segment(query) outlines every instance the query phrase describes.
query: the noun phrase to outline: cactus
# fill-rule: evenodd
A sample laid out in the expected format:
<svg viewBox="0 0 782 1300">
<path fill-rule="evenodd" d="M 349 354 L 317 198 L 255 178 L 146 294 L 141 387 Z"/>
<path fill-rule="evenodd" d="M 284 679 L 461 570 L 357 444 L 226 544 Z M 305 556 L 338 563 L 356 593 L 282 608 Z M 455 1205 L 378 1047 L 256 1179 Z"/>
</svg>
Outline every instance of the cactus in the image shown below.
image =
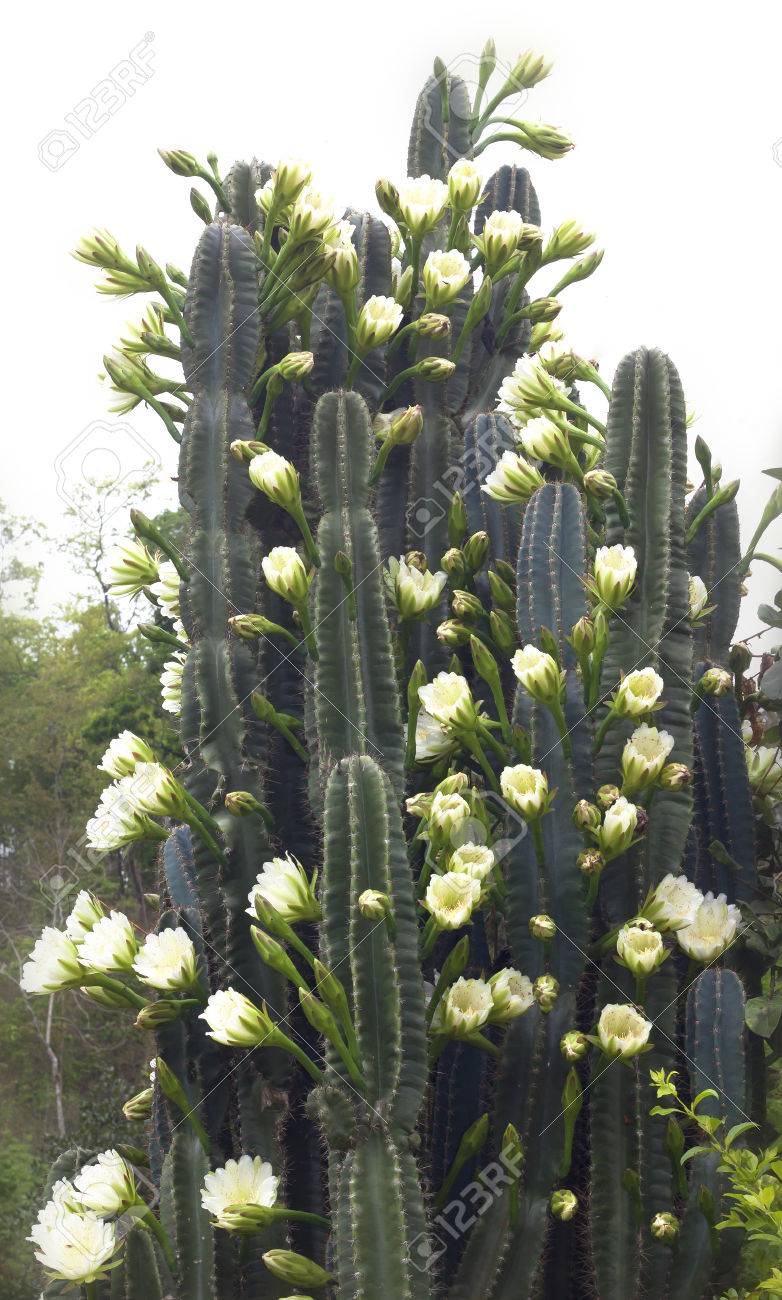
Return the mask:
<svg viewBox="0 0 782 1300">
<path fill-rule="evenodd" d="M 491 42 L 482 53 L 477 97 L 438 61 L 416 105 L 405 188 L 379 181 L 376 195 L 393 228 L 368 213 L 326 214 L 300 163 L 235 163 L 225 178 L 182 151 L 162 155 L 175 173 L 207 180 L 219 199 L 213 220 L 202 195 L 191 202 L 205 223 L 188 277 L 139 251 L 135 265 L 104 235 L 79 250 L 121 290 L 156 291 L 162 302 L 137 335 L 149 352 L 182 357 L 183 383 L 164 383 L 132 353 L 106 367 L 127 401 L 147 400 L 181 446 L 179 491 L 191 528 L 184 556 L 138 516 L 137 589 L 158 597 L 157 624 L 183 651 L 180 766 L 167 773 L 134 737 L 118 737 L 104 763 L 129 803 L 123 839 L 158 837 L 161 911 L 154 939 L 190 954 L 176 983 L 135 991 L 145 955 L 134 938 L 118 979 L 89 966 L 91 931 L 114 926 L 95 901 L 78 937 L 86 987 L 118 1006 L 131 1000 L 156 1037 L 148 1164 L 160 1208 L 131 1227 L 111 1291 L 134 1296 L 281 1298 L 295 1288 L 350 1300 L 469 1300 L 593 1293 L 605 1300 L 683 1294 L 712 1276 L 711 1240 L 692 1184 L 678 1248 L 655 1239 L 650 1222 L 683 1200 L 662 1129 L 649 1119 L 646 1064 L 667 1071 L 682 1050 L 698 1081 L 718 1069 L 726 1095 L 744 1086 L 743 987 L 759 970 L 735 948 L 738 903 L 750 902 L 755 874 L 752 813 L 740 735 L 744 698 L 704 695 L 704 667 L 725 665 L 735 626 L 739 555 L 735 507 L 729 500 L 704 515 L 711 479 L 685 510 L 686 440 L 682 386 L 667 356 L 641 348 L 621 361 L 610 390 L 592 363 L 559 345 L 557 294 L 598 267 L 590 234 L 568 221 L 544 241 L 537 198 L 526 168 L 504 165 L 483 185 L 474 163 L 501 124 L 503 138 L 550 159 L 571 146 L 555 129 L 497 117 L 504 97 L 545 77 L 548 65 L 528 51 L 496 93 L 487 88 L 497 59 Z M 705 582 L 714 606 L 692 619 L 687 568 Z M 444 249 L 466 270 L 455 294 L 442 279 Z M 693 883 L 681 900 L 670 880 L 684 866 Z M 541 295 L 530 281 L 549 267 L 555 292 Z M 56 1174 L 73 1179 L 84 1159 L 72 1156 Z M 711 965 L 692 987 L 686 961 Z M 610 400 L 604 424 L 588 391 Z M 109 1294 L 101 1272 L 89 1294 Z"/>
</svg>

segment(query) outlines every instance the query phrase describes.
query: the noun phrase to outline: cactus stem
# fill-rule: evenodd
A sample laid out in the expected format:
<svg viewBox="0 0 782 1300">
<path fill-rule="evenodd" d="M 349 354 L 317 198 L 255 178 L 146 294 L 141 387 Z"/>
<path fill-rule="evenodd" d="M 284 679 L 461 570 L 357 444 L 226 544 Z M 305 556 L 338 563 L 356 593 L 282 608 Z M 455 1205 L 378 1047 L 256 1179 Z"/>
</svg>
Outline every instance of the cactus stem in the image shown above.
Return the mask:
<svg viewBox="0 0 782 1300">
<path fill-rule="evenodd" d="M 545 852 L 543 834 L 541 819 L 537 817 L 529 823 L 531 829 L 535 851 L 536 859 L 538 867 L 545 868 Z"/>
</svg>

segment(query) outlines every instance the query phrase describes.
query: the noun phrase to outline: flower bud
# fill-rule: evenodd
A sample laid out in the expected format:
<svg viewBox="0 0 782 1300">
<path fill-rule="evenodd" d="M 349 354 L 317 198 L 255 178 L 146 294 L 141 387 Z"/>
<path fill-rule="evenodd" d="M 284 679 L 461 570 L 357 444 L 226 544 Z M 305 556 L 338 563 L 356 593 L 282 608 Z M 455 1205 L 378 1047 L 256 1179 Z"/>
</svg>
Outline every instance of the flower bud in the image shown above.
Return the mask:
<svg viewBox="0 0 782 1300">
<path fill-rule="evenodd" d="M 454 649 L 467 644 L 471 637 L 472 633 L 471 629 L 468 625 L 461 623 L 454 619 L 444 621 L 437 626 L 436 633 L 438 640 L 444 645 Z"/>
<path fill-rule="evenodd" d="M 533 988 L 534 996 L 542 1012 L 546 1013 L 551 1011 L 557 999 L 559 991 L 559 983 L 553 975 L 543 974 L 534 981 Z"/>
<path fill-rule="evenodd" d="M 484 564 L 489 550 L 489 537 L 485 531 L 478 531 L 470 536 L 464 544 L 462 550 L 465 562 L 470 572 L 474 574 L 480 571 Z"/>
<path fill-rule="evenodd" d="M 574 1063 L 582 1059 L 589 1050 L 589 1042 L 586 1035 L 576 1030 L 570 1030 L 560 1039 L 560 1050 L 563 1057 L 568 1063 Z"/>
<path fill-rule="evenodd" d="M 672 1212 L 659 1212 L 653 1216 L 650 1225 L 650 1233 L 657 1241 L 674 1242 L 679 1235 L 680 1225 L 678 1218 Z"/>
<path fill-rule="evenodd" d="M 599 500 L 609 500 L 618 489 L 615 477 L 608 471 L 604 469 L 594 469 L 584 474 L 584 487 L 587 492 Z"/>
<path fill-rule="evenodd" d="M 448 842 L 456 828 L 469 818 L 471 814 L 469 805 L 460 794 L 447 794 L 441 791 L 437 791 L 433 799 L 429 817 L 430 832 L 435 835 L 442 842 Z"/>
<path fill-rule="evenodd" d="M 485 611 L 478 597 L 467 591 L 458 589 L 453 593 L 452 604 L 452 609 L 455 616 L 459 619 L 470 622 L 480 620 L 484 615 Z"/>
<path fill-rule="evenodd" d="M 149 1118 L 152 1109 L 153 1095 L 153 1087 L 147 1087 L 137 1094 L 130 1098 L 124 1103 L 122 1108 L 125 1118 L 131 1122 L 142 1122 Z"/>
<path fill-rule="evenodd" d="M 475 164 L 470 160 L 463 158 L 457 161 L 450 169 L 447 180 L 450 205 L 456 212 L 467 213 L 475 206 L 481 193 L 482 183 L 480 174 Z"/>
<path fill-rule="evenodd" d="M 310 183 L 312 175 L 311 167 L 301 159 L 293 158 L 280 160 L 273 174 L 274 198 L 278 209 L 286 207 L 297 199 L 304 187 Z"/>
<path fill-rule="evenodd" d="M 529 932 L 532 938 L 544 942 L 549 942 L 554 938 L 557 929 L 556 924 L 552 917 L 546 914 L 538 914 L 531 917 L 528 924 Z"/>
<path fill-rule="evenodd" d="M 570 639 L 576 654 L 580 658 L 584 657 L 592 652 L 595 646 L 595 627 L 592 619 L 584 614 L 573 626 Z"/>
<path fill-rule="evenodd" d="M 414 290 L 413 273 L 413 266 L 407 266 L 401 274 L 392 271 L 392 291 L 394 299 L 404 309 L 409 307 Z"/>
<path fill-rule="evenodd" d="M 554 297 L 544 297 L 531 302 L 526 310 L 528 319 L 534 323 L 549 322 L 557 318 L 562 309 L 562 304 Z"/>
<path fill-rule="evenodd" d="M 451 331 L 451 320 L 445 315 L 433 312 L 424 312 L 418 319 L 416 323 L 416 331 L 421 337 L 440 338 L 447 336 Z"/>
<path fill-rule="evenodd" d="M 381 295 L 374 295 L 367 299 L 361 309 L 356 326 L 356 345 L 358 352 L 362 355 L 387 342 L 400 326 L 403 315 L 402 305 L 393 298 Z"/>
<path fill-rule="evenodd" d="M 512 661 L 512 666 L 515 674 L 523 686 L 533 698 L 544 704 L 549 704 L 559 700 L 564 681 L 564 676 L 552 656 L 529 644 L 515 652 Z"/>
<path fill-rule="evenodd" d="M 581 227 L 577 221 L 570 219 L 555 229 L 543 252 L 543 261 L 547 262 L 574 257 L 585 251 L 594 241 L 595 235 Z"/>
<path fill-rule="evenodd" d="M 606 860 L 603 854 L 599 850 L 593 849 L 581 851 L 577 858 L 577 867 L 586 878 L 599 876 L 605 865 Z"/>
<path fill-rule="evenodd" d="M 510 654 L 517 645 L 516 630 L 515 625 L 510 615 L 505 611 L 492 610 L 489 616 L 490 632 L 499 650 L 506 654 Z"/>
<path fill-rule="evenodd" d="M 534 459 L 545 461 L 564 470 L 573 470 L 574 459 L 567 434 L 547 416 L 537 416 L 526 421 L 520 431 L 522 445 L 528 456 Z M 557 383 L 543 371 L 550 383 Z M 545 399 L 545 392 L 540 392 L 539 397 Z"/>
<path fill-rule="evenodd" d="M 455 582 L 463 581 L 466 576 L 468 571 L 461 550 L 457 547 L 451 547 L 441 558 L 441 567 Z"/>
<path fill-rule="evenodd" d="M 267 1269 L 276 1277 L 285 1282 L 298 1287 L 323 1287 L 333 1280 L 333 1275 L 327 1271 L 314 1261 L 298 1253 L 283 1249 L 275 1249 L 262 1254 L 262 1259 Z"/>
<path fill-rule="evenodd" d="M 397 223 L 401 215 L 398 190 L 391 181 L 385 178 L 381 178 L 376 182 L 375 193 L 380 209 Z"/>
<path fill-rule="evenodd" d="M 620 796 L 621 792 L 618 786 L 611 784 L 603 784 L 597 791 L 596 796 L 597 802 L 601 808 L 605 810 L 611 807 L 617 800 Z"/>
<path fill-rule="evenodd" d="M 423 359 L 416 367 L 417 374 L 423 379 L 430 382 L 443 382 L 451 378 L 457 368 L 454 363 L 444 358 L 432 356 Z"/>
<path fill-rule="evenodd" d="M 688 788 L 693 778 L 692 772 L 684 763 L 673 762 L 665 765 L 659 775 L 658 782 L 661 789 L 675 791 Z"/>
<path fill-rule="evenodd" d="M 253 459 L 269 449 L 265 443 L 255 440 L 246 440 L 236 439 L 230 443 L 229 450 L 232 457 L 242 463 L 250 463 Z"/>
<path fill-rule="evenodd" d="M 140 1009 L 133 1026 L 138 1029 L 152 1030 L 174 1022 L 180 1017 L 184 1009 L 180 1001 L 173 999 L 160 998 Z"/>
<path fill-rule="evenodd" d="M 257 799 L 249 791 L 233 791 L 225 794 L 224 803 L 226 809 L 231 815 L 241 817 L 256 813 L 262 812 L 263 808 Z"/>
<path fill-rule="evenodd" d="M 488 581 L 491 597 L 496 607 L 509 613 L 515 613 L 516 605 L 516 598 L 515 593 L 509 585 L 492 570 L 488 570 Z"/>
<path fill-rule="evenodd" d="M 418 437 L 423 427 L 423 417 L 422 408 L 418 405 L 398 410 L 383 428 L 378 429 L 375 421 L 375 432 L 382 436 L 383 442 L 390 442 L 393 446 L 412 445 Z"/>
<path fill-rule="evenodd" d="M 169 150 L 157 149 L 158 153 L 165 165 L 177 176 L 191 178 L 199 176 L 200 168 L 197 159 L 191 154 L 183 150 Z"/>
<path fill-rule="evenodd" d="M 552 1193 L 550 1201 L 550 1209 L 554 1218 L 566 1222 L 573 1218 L 578 1209 L 578 1201 L 574 1193 L 567 1189 L 559 1189 Z"/>
<path fill-rule="evenodd" d="M 601 813 L 598 807 L 583 798 L 576 803 L 573 813 L 573 821 L 577 828 L 583 831 L 597 830 L 602 821 Z"/>
<path fill-rule="evenodd" d="M 516 452 L 507 450 L 502 453 L 495 467 L 486 477 L 482 486 L 482 491 L 492 498 L 503 503 L 522 503 L 527 501 L 537 489 L 543 485 L 544 479 L 539 470 Z"/>
<path fill-rule="evenodd" d="M 732 684 L 731 675 L 727 670 L 713 666 L 703 674 L 697 684 L 698 693 L 718 697 L 726 695 L 730 691 Z"/>
<path fill-rule="evenodd" d="M 358 899 L 358 907 L 362 915 L 367 919 L 374 921 L 381 921 L 392 912 L 392 904 L 388 895 L 377 890 L 367 889 L 362 892 Z"/>
<path fill-rule="evenodd" d="M 287 510 L 295 509 L 300 505 L 301 499 L 299 476 L 293 464 L 272 450 L 267 450 L 250 461 L 248 471 L 251 482 L 275 504 Z"/>
<path fill-rule="evenodd" d="M 622 854 L 631 846 L 637 834 L 641 833 L 643 829 L 642 810 L 621 795 L 605 813 L 602 825 L 597 833 L 599 847 L 607 860 Z"/>
<path fill-rule="evenodd" d="M 409 567 L 424 573 L 428 570 L 428 561 L 425 552 L 413 550 L 406 553 L 404 558 L 406 563 Z"/>
<path fill-rule="evenodd" d="M 708 598 L 708 592 L 704 582 L 698 575 L 690 575 L 688 583 L 688 596 L 690 620 L 697 620 L 704 611 Z"/>
<path fill-rule="evenodd" d="M 733 673 L 739 676 L 745 674 L 752 662 L 752 654 L 749 648 L 745 643 L 740 642 L 735 644 L 730 648 L 729 657 L 729 665 Z"/>
<path fill-rule="evenodd" d="M 261 561 L 266 581 L 274 592 L 294 605 L 302 604 L 306 599 L 309 588 L 309 579 L 302 559 L 294 548 L 287 546 L 276 546 Z"/>
<path fill-rule="evenodd" d="M 289 352 L 277 365 L 277 371 L 286 381 L 293 382 L 303 379 L 312 371 L 314 363 L 314 354 L 309 351 Z"/>
</svg>

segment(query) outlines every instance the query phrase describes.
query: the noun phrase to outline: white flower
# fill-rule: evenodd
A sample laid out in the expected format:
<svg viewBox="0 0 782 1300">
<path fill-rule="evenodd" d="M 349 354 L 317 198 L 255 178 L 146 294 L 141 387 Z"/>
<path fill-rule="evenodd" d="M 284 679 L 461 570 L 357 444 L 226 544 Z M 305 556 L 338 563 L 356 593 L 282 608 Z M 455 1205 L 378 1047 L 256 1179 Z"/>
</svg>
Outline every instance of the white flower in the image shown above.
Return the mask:
<svg viewBox="0 0 782 1300">
<path fill-rule="evenodd" d="M 65 933 L 52 927 L 45 927 L 35 944 L 28 960 L 23 966 L 20 987 L 26 992 L 34 994 L 47 994 L 78 985 L 83 977 L 75 944 Z"/>
<path fill-rule="evenodd" d="M 134 807 L 142 814 L 175 817 L 182 817 L 186 809 L 183 790 L 168 768 L 156 762 L 138 763 L 132 777 L 128 779 L 127 791 Z"/>
<path fill-rule="evenodd" d="M 665 731 L 659 731 L 645 723 L 635 729 L 625 744 L 622 755 L 623 788 L 627 793 L 631 793 L 657 780 L 674 745 L 674 738 Z"/>
<path fill-rule="evenodd" d="M 454 301 L 470 279 L 471 271 L 470 264 L 461 252 L 454 249 L 449 251 L 433 250 L 427 257 L 423 270 L 423 280 L 426 297 L 427 310 L 438 310 Z"/>
<path fill-rule="evenodd" d="M 432 572 L 428 570 L 422 571 L 415 567 L 407 564 L 403 556 L 397 561 L 392 561 L 390 568 L 397 607 L 402 618 L 412 618 L 424 615 L 432 610 L 439 602 L 447 581 L 447 574 L 443 571 Z"/>
<path fill-rule="evenodd" d="M 301 604 L 306 598 L 309 586 L 309 581 L 304 564 L 296 549 L 286 546 L 276 546 L 262 559 L 262 566 L 266 582 L 274 592 L 294 605 Z"/>
<path fill-rule="evenodd" d="M 455 740 L 427 710 L 421 708 L 416 721 L 415 743 L 416 747 L 415 759 L 417 763 L 423 763 L 432 762 L 452 751 L 456 744 Z"/>
<path fill-rule="evenodd" d="M 248 914 L 257 919 L 255 902 L 258 897 L 266 901 L 287 921 L 294 922 L 320 919 L 321 911 L 314 893 L 314 881 L 309 880 L 301 864 L 289 854 L 284 858 L 276 857 L 264 863 L 260 874 L 248 897 Z"/>
<path fill-rule="evenodd" d="M 170 619 L 179 619 L 181 615 L 180 602 L 180 589 L 181 579 L 174 564 L 169 560 L 165 560 L 160 565 L 158 571 L 158 580 L 149 587 L 157 599 Z"/>
<path fill-rule="evenodd" d="M 112 911 L 109 916 L 102 917 L 83 938 L 78 947 L 78 956 L 82 966 L 105 972 L 115 970 L 131 970 L 138 948 L 132 924 L 127 916 L 120 912 Z"/>
<path fill-rule="evenodd" d="M 381 295 L 373 295 L 366 300 L 360 311 L 356 327 L 356 342 L 358 351 L 363 354 L 387 342 L 400 326 L 403 318 L 403 308 L 394 298 Z"/>
<path fill-rule="evenodd" d="M 247 997 L 231 988 L 211 995 L 200 1018 L 206 1021 L 209 1027 L 208 1036 L 225 1046 L 249 1047 L 259 1045 L 269 1034 L 269 1022 Z"/>
<path fill-rule="evenodd" d="M 718 958 L 734 940 L 741 920 L 740 909 L 733 904 L 728 904 L 724 893 L 716 897 L 710 891 L 703 898 L 691 923 L 677 930 L 676 937 L 683 951 L 697 962 L 708 963 Z"/>
<path fill-rule="evenodd" d="M 254 485 L 268 496 L 271 501 L 288 510 L 297 505 L 301 500 L 299 480 L 299 476 L 293 464 L 285 458 L 271 449 L 253 457 L 248 466 L 249 477 Z"/>
<path fill-rule="evenodd" d="M 572 468 L 574 459 L 572 450 L 566 433 L 550 419 L 543 415 L 527 420 L 521 427 L 521 443 L 526 453 L 533 458 L 544 461 L 564 469 Z"/>
<path fill-rule="evenodd" d="M 52 1201 L 40 1212 L 38 1223 L 32 1227 L 29 1239 L 37 1247 L 35 1257 L 53 1277 L 74 1282 L 90 1282 L 103 1275 L 118 1247 L 114 1225 L 103 1221 L 95 1213 L 69 1209 Z"/>
<path fill-rule="evenodd" d="M 496 500 L 507 503 L 525 502 L 544 482 L 543 476 L 538 469 L 517 453 L 507 450 L 502 455 L 493 470 L 486 477 L 481 490 Z"/>
<path fill-rule="evenodd" d="M 445 930 L 456 930 L 467 924 L 474 909 L 480 898 L 481 888 L 480 882 L 463 873 L 450 871 L 441 876 L 435 874 L 429 882 L 424 900 L 424 905 L 434 918 L 439 928 Z"/>
<path fill-rule="evenodd" d="M 116 850 L 129 843 L 149 835 L 157 835 L 159 828 L 150 819 L 136 808 L 131 792 L 136 777 L 125 777 L 109 786 L 103 791 L 94 817 L 87 823 L 86 832 L 88 843 L 94 849 L 105 852 Z"/>
<path fill-rule="evenodd" d="M 532 417 L 539 415 L 541 407 L 561 405 L 561 399 L 568 397 L 565 383 L 549 374 L 544 366 L 533 357 L 526 355 L 519 358 L 512 374 L 504 379 L 499 391 L 498 409 L 509 416 L 516 428 L 522 429 Z"/>
<path fill-rule="evenodd" d="M 233 1226 L 233 1217 L 225 1212 L 232 1206 L 256 1206 L 270 1208 L 276 1203 L 279 1179 L 273 1175 L 272 1166 L 260 1157 L 243 1154 L 238 1161 L 229 1159 L 224 1166 L 206 1174 L 201 1192 L 202 1207 L 215 1218 L 217 1226 L 229 1228 Z"/>
<path fill-rule="evenodd" d="M 708 597 L 708 592 L 704 582 L 698 575 L 688 575 L 688 594 L 690 618 L 696 620 L 705 607 Z"/>
<path fill-rule="evenodd" d="M 556 228 L 545 248 L 543 254 L 543 261 L 547 262 L 574 257 L 585 251 L 595 240 L 594 232 L 589 232 L 574 219 L 569 219 Z"/>
<path fill-rule="evenodd" d="M 301 239 L 326 232 L 328 228 L 338 220 L 333 198 L 324 194 L 311 185 L 305 185 L 295 200 L 290 219 L 290 238 Z"/>
<path fill-rule="evenodd" d="M 637 570 L 637 563 L 634 547 L 617 544 L 612 546 L 602 546 L 597 549 L 593 566 L 594 586 L 598 597 L 607 608 L 615 610 L 623 605 L 630 593 L 634 584 Z"/>
<path fill-rule="evenodd" d="M 546 811 L 549 790 L 547 777 L 542 771 L 525 764 L 518 764 L 503 769 L 500 776 L 500 785 L 503 796 L 514 810 L 525 820 L 536 820 Z"/>
<path fill-rule="evenodd" d="M 135 1178 L 132 1168 L 115 1149 L 99 1153 L 95 1161 L 84 1166 L 74 1180 L 75 1195 L 78 1202 L 88 1210 L 102 1217 L 120 1213 L 138 1201 Z"/>
<path fill-rule="evenodd" d="M 472 161 L 463 158 L 456 161 L 448 172 L 447 182 L 450 205 L 458 212 L 469 212 L 476 203 L 481 193 L 482 183 L 481 177 L 477 167 Z"/>
<path fill-rule="evenodd" d="M 420 701 L 424 709 L 442 725 L 460 728 L 468 730 L 474 727 L 477 716 L 477 710 L 468 684 L 465 678 L 459 674 L 448 672 L 440 672 L 432 682 L 420 687 L 418 691 Z"/>
<path fill-rule="evenodd" d="M 617 936 L 616 947 L 617 955 L 621 961 L 634 975 L 647 975 L 654 971 L 664 958 L 665 950 L 661 934 L 646 921 L 637 921 L 621 927 Z"/>
<path fill-rule="evenodd" d="M 279 161 L 270 181 L 276 201 L 282 206 L 286 206 L 294 201 L 303 188 L 311 182 L 312 172 L 310 165 L 301 159 L 291 157 Z"/>
<path fill-rule="evenodd" d="M 496 863 L 495 855 L 491 849 L 486 846 L 472 843 L 466 843 L 455 849 L 448 862 L 448 870 L 452 873 L 463 873 L 469 876 L 472 880 L 483 881 L 492 871 Z"/>
<path fill-rule="evenodd" d="M 72 941 L 77 942 L 83 938 L 104 915 L 104 911 L 98 899 L 92 894 L 85 890 L 80 890 L 76 898 L 73 907 L 65 923 L 65 933 Z"/>
<path fill-rule="evenodd" d="M 140 540 L 130 539 L 117 545 L 109 556 L 108 563 L 108 583 L 112 595 L 120 597 L 136 595 L 158 579 L 158 565 L 153 555 Z"/>
<path fill-rule="evenodd" d="M 192 987 L 197 977 L 195 948 L 192 940 L 183 928 L 166 928 L 157 933 L 148 934 L 133 963 L 133 969 L 142 981 L 159 990 L 183 990 Z"/>
<path fill-rule="evenodd" d="M 148 744 L 129 730 L 124 730 L 112 741 L 98 765 L 99 770 L 103 770 L 118 779 L 132 774 L 139 762 L 154 762 L 154 753 Z"/>
<path fill-rule="evenodd" d="M 480 235 L 475 238 L 476 245 L 483 254 L 487 272 L 491 275 L 495 274 L 516 250 L 524 227 L 523 217 L 515 210 L 503 211 L 495 210 L 487 217 Z"/>
<path fill-rule="evenodd" d="M 612 709 L 621 716 L 636 717 L 652 711 L 660 696 L 664 687 L 663 679 L 652 667 L 631 671 L 623 678 L 612 699 Z"/>
<path fill-rule="evenodd" d="M 360 272 L 357 253 L 353 240 L 356 226 L 342 219 L 329 229 L 324 237 L 329 246 L 335 250 L 335 260 L 328 273 L 328 280 L 332 287 L 342 296 L 352 293 L 360 280 Z"/>
<path fill-rule="evenodd" d="M 746 753 L 748 768 L 748 777 L 750 784 L 758 793 L 767 795 L 778 789 L 782 782 L 782 762 L 777 748 L 770 746 L 761 746 L 754 748 L 747 748 Z"/>
<path fill-rule="evenodd" d="M 633 1006 L 625 1004 L 608 1004 L 602 1009 L 597 1028 L 598 1036 L 601 1048 L 606 1055 L 628 1059 L 638 1054 L 646 1046 L 652 1025 Z"/>
<path fill-rule="evenodd" d="M 402 215 L 411 235 L 415 238 L 419 238 L 434 227 L 442 214 L 448 199 L 448 188 L 440 179 L 433 179 L 425 174 L 416 178 L 409 177 L 399 186 L 399 205 Z"/>
<path fill-rule="evenodd" d="M 534 995 L 532 983 L 527 976 L 512 968 L 506 968 L 493 975 L 489 981 L 493 1004 L 493 1009 L 490 1019 L 496 1023 L 505 1023 L 523 1014 L 531 1007 L 534 1001 Z"/>
<path fill-rule="evenodd" d="M 454 831 L 470 817 L 471 813 L 470 806 L 462 796 L 457 793 L 448 793 L 438 790 L 435 794 L 432 802 L 428 820 L 431 833 L 436 833 L 440 841 L 449 841 Z"/>
<path fill-rule="evenodd" d="M 494 1002 L 489 984 L 479 979 L 467 979 L 460 977 L 449 988 L 442 1002 L 442 1013 L 438 1020 L 438 1026 L 442 1025 L 443 1030 L 457 1037 L 465 1037 L 475 1033 L 487 1022 L 494 1008 Z"/>
<path fill-rule="evenodd" d="M 606 859 L 618 856 L 629 848 L 634 838 L 637 822 L 637 807 L 621 795 L 606 812 L 602 825 L 597 833 L 599 846 Z"/>
<path fill-rule="evenodd" d="M 178 652 L 170 659 L 165 662 L 160 678 L 162 699 L 162 708 L 172 714 L 177 715 L 181 714 L 183 673 L 187 655 L 183 652 Z"/>
<path fill-rule="evenodd" d="M 658 884 L 643 909 L 643 915 L 662 931 L 677 930 L 683 926 L 691 924 L 703 899 L 701 891 L 683 875 L 676 875 L 669 873 Z"/>
<path fill-rule="evenodd" d="M 515 652 L 511 661 L 514 672 L 518 679 L 531 696 L 542 703 L 550 703 L 559 699 L 565 675 L 559 669 L 553 657 L 529 643 Z"/>
</svg>

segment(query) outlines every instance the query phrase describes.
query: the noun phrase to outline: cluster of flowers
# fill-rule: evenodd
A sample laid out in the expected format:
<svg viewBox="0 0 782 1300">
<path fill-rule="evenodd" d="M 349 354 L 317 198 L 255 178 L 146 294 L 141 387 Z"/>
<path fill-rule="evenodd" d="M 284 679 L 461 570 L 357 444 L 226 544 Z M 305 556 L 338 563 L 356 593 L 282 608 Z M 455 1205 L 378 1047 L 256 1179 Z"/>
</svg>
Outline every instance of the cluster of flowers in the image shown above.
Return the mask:
<svg viewBox="0 0 782 1300">
<path fill-rule="evenodd" d="M 172 625 L 171 636 L 184 648 L 175 650 L 170 659 L 165 662 L 161 676 L 162 706 L 169 714 L 180 715 L 182 678 L 188 640 L 181 619 L 180 600 L 180 574 L 172 561 L 152 552 L 139 537 L 120 542 L 110 555 L 108 562 L 108 583 L 111 594 L 117 597 L 135 597 L 142 593 L 155 600 L 162 614 Z"/>
<path fill-rule="evenodd" d="M 668 955 L 661 936 L 668 931 L 673 933 L 680 948 L 695 962 L 706 964 L 715 960 L 734 942 L 741 922 L 740 908 L 727 902 L 725 895 L 704 894 L 684 876 L 668 873 L 651 893 L 638 917 L 628 922 L 619 930 L 616 940 L 616 953 L 618 960 L 636 975 L 645 976 L 653 972 Z"/>
<path fill-rule="evenodd" d="M 140 1194 L 133 1168 L 116 1150 L 111 1149 L 99 1154 L 94 1161 L 84 1166 L 72 1181 L 60 1180 L 53 1185 L 50 1199 L 40 1212 L 28 1239 L 34 1243 L 36 1257 L 53 1279 L 77 1283 L 92 1283 L 118 1265 L 122 1239 L 118 1217 L 127 1216 L 126 1230 L 135 1221 L 145 1221 L 151 1225 L 152 1215 Z"/>
</svg>

